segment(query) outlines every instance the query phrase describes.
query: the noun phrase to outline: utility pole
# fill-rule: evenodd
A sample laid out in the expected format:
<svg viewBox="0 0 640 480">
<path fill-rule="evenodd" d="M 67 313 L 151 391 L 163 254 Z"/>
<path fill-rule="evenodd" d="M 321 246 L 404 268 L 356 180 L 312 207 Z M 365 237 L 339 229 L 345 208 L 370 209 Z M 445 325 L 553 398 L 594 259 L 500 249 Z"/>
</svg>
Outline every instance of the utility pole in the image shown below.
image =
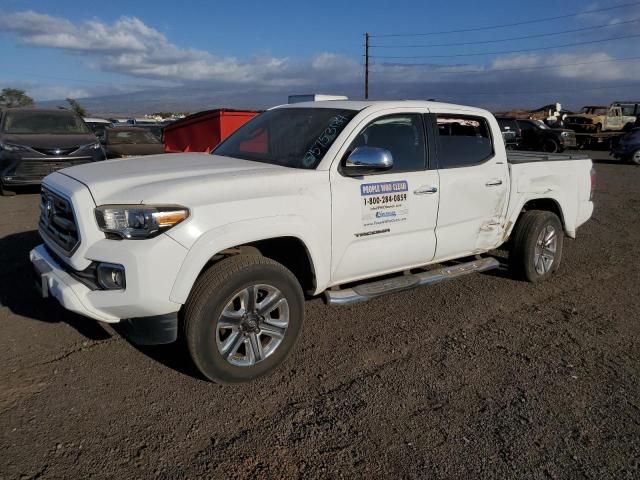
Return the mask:
<svg viewBox="0 0 640 480">
<path fill-rule="evenodd" d="M 364 98 L 368 100 L 369 88 L 369 34 L 365 32 L 365 77 L 364 94 Z"/>
</svg>

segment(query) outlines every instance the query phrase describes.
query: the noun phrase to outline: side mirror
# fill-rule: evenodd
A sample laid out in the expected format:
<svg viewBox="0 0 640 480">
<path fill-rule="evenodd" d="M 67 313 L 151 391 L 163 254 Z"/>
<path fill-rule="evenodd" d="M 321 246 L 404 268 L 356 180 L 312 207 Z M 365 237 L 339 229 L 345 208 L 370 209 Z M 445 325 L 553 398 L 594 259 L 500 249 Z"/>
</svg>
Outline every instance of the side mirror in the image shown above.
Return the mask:
<svg viewBox="0 0 640 480">
<path fill-rule="evenodd" d="M 375 147 L 361 146 L 353 150 L 347 158 L 343 170 L 344 174 L 348 176 L 358 176 L 379 173 L 390 170 L 393 166 L 393 158 L 391 152 L 385 149 Z"/>
</svg>

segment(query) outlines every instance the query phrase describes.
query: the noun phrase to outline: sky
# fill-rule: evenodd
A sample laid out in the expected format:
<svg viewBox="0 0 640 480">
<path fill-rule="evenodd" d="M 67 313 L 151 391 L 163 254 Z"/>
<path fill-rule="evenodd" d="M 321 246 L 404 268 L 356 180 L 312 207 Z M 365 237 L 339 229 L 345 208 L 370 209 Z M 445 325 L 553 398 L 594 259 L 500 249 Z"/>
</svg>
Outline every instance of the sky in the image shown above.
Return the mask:
<svg viewBox="0 0 640 480">
<path fill-rule="evenodd" d="M 629 0 L 538 0 L 534 2 L 476 1 L 332 1 L 313 2 L 297 1 L 111 0 L 104 2 L 61 0 L 0 0 L 0 87 L 22 88 L 38 101 L 79 98 L 96 109 L 105 110 L 172 108 L 194 110 L 219 106 L 261 108 L 286 101 L 287 95 L 297 93 L 347 94 L 351 98 L 363 98 L 364 32 L 371 33 L 370 99 L 429 98 L 496 109 L 529 108 L 559 101 L 573 109 L 589 103 L 609 103 L 614 100 L 640 98 L 640 3 Z M 548 17 L 564 17 L 537 22 Z"/>
</svg>

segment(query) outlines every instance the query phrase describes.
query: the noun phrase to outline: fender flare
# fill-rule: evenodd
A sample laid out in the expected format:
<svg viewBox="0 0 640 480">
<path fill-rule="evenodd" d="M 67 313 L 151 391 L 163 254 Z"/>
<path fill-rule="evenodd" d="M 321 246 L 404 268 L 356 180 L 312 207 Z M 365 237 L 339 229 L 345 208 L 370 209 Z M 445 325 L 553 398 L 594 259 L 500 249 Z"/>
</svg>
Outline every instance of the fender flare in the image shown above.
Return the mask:
<svg viewBox="0 0 640 480">
<path fill-rule="evenodd" d="M 240 245 L 274 238 L 291 237 L 298 239 L 306 248 L 311 266 L 316 278 L 316 293 L 323 290 L 329 282 L 330 258 L 330 247 L 323 248 L 323 243 L 315 227 L 299 217 L 291 216 L 264 217 L 245 220 L 221 226 L 211 230 L 200 236 L 189 250 L 177 275 L 173 285 L 170 300 L 184 305 L 196 280 L 211 258 L 221 251 Z M 324 258 L 328 260 L 324 262 L 320 260 Z"/>
</svg>

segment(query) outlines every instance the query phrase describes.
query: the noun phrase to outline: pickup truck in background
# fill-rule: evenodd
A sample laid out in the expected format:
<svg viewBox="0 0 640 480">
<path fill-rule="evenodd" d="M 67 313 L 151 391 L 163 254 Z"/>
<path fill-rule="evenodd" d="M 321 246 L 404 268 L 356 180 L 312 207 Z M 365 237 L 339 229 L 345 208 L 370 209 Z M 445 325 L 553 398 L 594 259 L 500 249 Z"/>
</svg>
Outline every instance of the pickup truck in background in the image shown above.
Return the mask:
<svg viewBox="0 0 640 480">
<path fill-rule="evenodd" d="M 524 119 L 518 119 L 517 122 L 521 132 L 522 138 L 519 145 L 522 149 L 540 151 L 548 153 L 559 153 L 568 148 L 575 148 L 577 144 L 575 132 L 569 129 L 552 128 L 546 125 L 542 120 Z"/>
<path fill-rule="evenodd" d="M 636 115 L 640 115 L 638 108 L 636 103 L 621 104 L 617 102 L 608 107 L 598 106 L 584 106 L 579 113 L 570 115 L 565 118 L 565 126 L 573 130 L 577 133 L 593 133 L 598 134 L 602 132 L 609 132 L 613 131 L 617 132 L 630 130 L 636 121 Z"/>
<path fill-rule="evenodd" d="M 302 330 L 305 296 L 324 295 L 328 304 L 345 305 L 498 267 L 500 262 L 486 254 L 510 240 L 509 266 L 516 276 L 534 282 L 546 280 L 560 267 L 565 236 L 575 239 L 578 228 L 592 216 L 594 177 L 591 160 L 585 156 L 535 153 L 507 153 L 495 116 L 482 109 L 426 101 L 323 101 L 284 105 L 266 111 L 245 124 L 209 154 L 157 155 L 74 167 L 49 175 L 43 183 L 39 230 L 44 242 L 29 253 L 43 295 L 55 297 L 65 308 L 102 322 L 119 323 L 126 337 L 137 343 L 169 343 L 182 331 L 193 362 L 208 379 L 224 383 L 247 381 L 273 370 L 287 357 Z"/>
</svg>

